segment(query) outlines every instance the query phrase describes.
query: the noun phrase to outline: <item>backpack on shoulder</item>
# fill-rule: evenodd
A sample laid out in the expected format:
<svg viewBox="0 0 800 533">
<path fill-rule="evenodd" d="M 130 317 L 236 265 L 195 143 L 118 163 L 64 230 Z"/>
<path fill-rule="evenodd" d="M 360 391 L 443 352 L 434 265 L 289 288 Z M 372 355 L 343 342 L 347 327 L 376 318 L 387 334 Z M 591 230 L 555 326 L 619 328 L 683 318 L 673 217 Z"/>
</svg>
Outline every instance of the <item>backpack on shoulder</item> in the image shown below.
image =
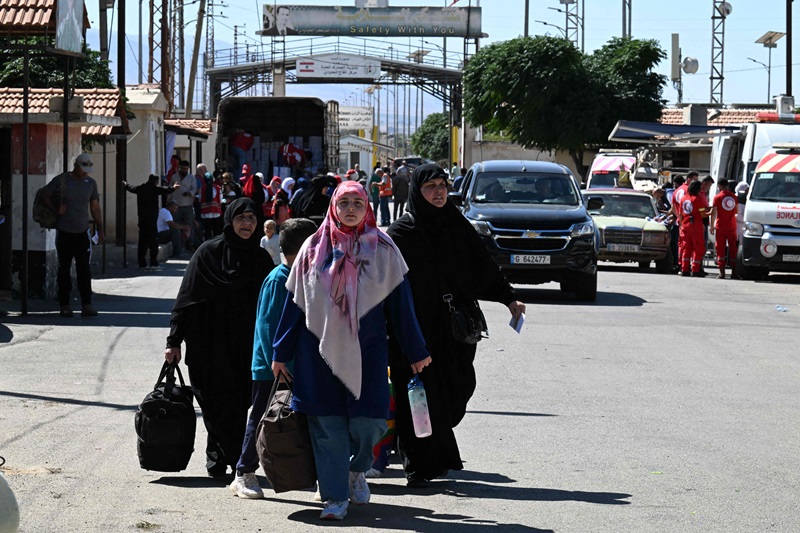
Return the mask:
<svg viewBox="0 0 800 533">
<path fill-rule="evenodd" d="M 166 472 L 178 472 L 186 468 L 193 453 L 196 427 L 196 415 L 193 403 L 193 393 L 190 386 L 186 386 L 176 361 L 171 363 L 165 362 L 153 391 L 144 398 L 135 416 L 135 427 L 137 435 L 137 450 L 141 469 Z M 179 385 L 175 377 L 176 372 L 178 377 Z"/>
<path fill-rule="evenodd" d="M 32 219 L 36 222 L 44 229 L 55 229 L 58 216 L 57 209 L 53 210 L 46 204 L 44 198 L 49 195 L 46 190 L 46 185 L 37 190 L 33 201 L 32 212 Z M 56 205 L 60 204 L 63 198 L 66 187 L 66 174 L 62 174 L 56 194 L 51 199 L 52 203 Z"/>
</svg>

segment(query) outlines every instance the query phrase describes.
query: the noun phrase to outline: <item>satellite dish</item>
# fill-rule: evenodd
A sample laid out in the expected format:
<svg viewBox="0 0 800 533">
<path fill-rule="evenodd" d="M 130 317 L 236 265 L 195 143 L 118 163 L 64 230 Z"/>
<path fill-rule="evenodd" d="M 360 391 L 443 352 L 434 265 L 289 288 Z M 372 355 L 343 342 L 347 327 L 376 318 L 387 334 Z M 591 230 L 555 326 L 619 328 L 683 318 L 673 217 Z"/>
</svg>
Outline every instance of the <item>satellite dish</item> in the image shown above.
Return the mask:
<svg viewBox="0 0 800 533">
<path fill-rule="evenodd" d="M 690 57 L 686 57 L 682 62 L 681 66 L 684 73 L 689 74 L 694 74 L 698 71 L 699 63 L 697 59 Z"/>
<path fill-rule="evenodd" d="M 732 8 L 731 4 L 727 2 L 723 2 L 717 9 L 720 14 L 724 17 L 725 17 L 729 16 L 732 12 Z"/>
</svg>

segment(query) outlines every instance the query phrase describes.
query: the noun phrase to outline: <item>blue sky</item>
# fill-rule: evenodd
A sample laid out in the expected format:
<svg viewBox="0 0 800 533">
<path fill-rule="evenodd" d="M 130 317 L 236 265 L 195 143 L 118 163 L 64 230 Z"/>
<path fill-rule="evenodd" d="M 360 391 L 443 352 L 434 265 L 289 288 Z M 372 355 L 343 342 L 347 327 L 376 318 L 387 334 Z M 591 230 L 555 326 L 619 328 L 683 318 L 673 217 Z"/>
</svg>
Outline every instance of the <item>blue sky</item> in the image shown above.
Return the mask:
<svg viewBox="0 0 800 533">
<path fill-rule="evenodd" d="M 710 98 L 711 42 L 713 0 L 632 0 L 632 33 L 635 38 L 656 39 L 669 55 L 672 33 L 679 33 L 683 55 L 697 58 L 699 62 L 698 74 L 684 76 L 684 102 L 708 102 Z M 726 21 L 724 103 L 764 103 L 767 99 L 767 70 L 747 58 L 768 63 L 768 50 L 754 41 L 767 31 L 785 31 L 785 0 L 730 0 L 733 10 Z M 225 0 L 225 7 L 215 6 L 216 14 L 222 12 L 226 18 L 218 18 L 215 27 L 216 49 L 232 48 L 234 25 L 244 26 L 238 38 L 240 46 L 246 41 L 256 46 L 262 39 L 255 34 L 263 3 L 255 0 Z M 472 0 L 473 7 L 479 3 L 483 13 L 483 31 L 490 36 L 480 44 L 510 39 L 522 35 L 524 26 L 524 0 Z M 583 0 L 585 4 L 585 44 L 587 53 L 599 47 L 622 32 L 622 0 Z M 291 84 L 286 88 L 289 95 L 315 96 L 347 102 L 358 102 L 364 86 Z M 534 22 L 539 20 L 564 27 L 564 15 L 548 8 L 561 8 L 560 0 L 530 0 L 530 34 L 560 34 L 559 30 Z M 138 30 L 139 2 L 127 0 L 128 83 L 137 83 Z M 785 93 L 786 38 L 772 52 L 772 94 Z M 92 28 L 87 36 L 91 47 L 98 50 L 98 23 L 97 2 L 87 2 Z M 442 6 L 451 2 L 390 0 L 390 6 Z M 307 0 L 296 3 L 306 5 L 353 5 L 353 2 Z M 185 7 L 185 21 L 196 19 L 197 5 L 195 1 Z M 670 105 L 675 103 L 677 95 L 669 81 L 663 95 Z M 425 113 L 441 109 L 441 104 L 429 96 L 424 104 Z M 185 31 L 188 52 L 191 48 L 195 26 L 190 22 Z M 461 50 L 463 40 L 450 38 L 447 43 L 448 50 Z M 669 59 L 657 67 L 659 72 L 669 75 Z M 798 69 L 793 67 L 795 93 L 800 85 Z M 112 36 L 110 58 L 116 58 L 116 37 Z M 146 35 L 148 4 L 144 1 L 144 26 Z M 405 38 L 395 40 L 406 46 L 417 46 Z M 800 27 L 797 20 L 800 4 L 795 4 L 795 28 Z M 800 55 L 795 44 L 794 63 L 800 63 Z M 469 1 L 461 0 L 455 5 L 467 7 Z M 146 40 L 143 48 L 146 62 L 147 46 Z"/>
</svg>

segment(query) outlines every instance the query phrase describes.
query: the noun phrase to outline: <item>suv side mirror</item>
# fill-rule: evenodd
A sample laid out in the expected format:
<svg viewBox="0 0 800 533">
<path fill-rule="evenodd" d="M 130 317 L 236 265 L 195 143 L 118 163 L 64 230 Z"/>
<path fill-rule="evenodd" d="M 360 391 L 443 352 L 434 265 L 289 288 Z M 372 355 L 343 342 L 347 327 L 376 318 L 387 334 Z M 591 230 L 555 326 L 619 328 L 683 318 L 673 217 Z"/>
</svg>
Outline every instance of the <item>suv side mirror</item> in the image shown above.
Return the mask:
<svg viewBox="0 0 800 533">
<path fill-rule="evenodd" d="M 737 194 L 737 198 L 738 202 L 741 206 L 746 204 L 747 192 L 741 192 Z"/>
<path fill-rule="evenodd" d="M 604 199 L 600 197 L 589 197 L 587 204 L 587 209 L 591 211 L 599 210 L 604 207 Z"/>
<path fill-rule="evenodd" d="M 451 191 L 449 192 L 448 193 L 448 200 L 458 207 L 461 207 L 463 202 L 462 201 L 461 193 L 458 191 Z"/>
</svg>

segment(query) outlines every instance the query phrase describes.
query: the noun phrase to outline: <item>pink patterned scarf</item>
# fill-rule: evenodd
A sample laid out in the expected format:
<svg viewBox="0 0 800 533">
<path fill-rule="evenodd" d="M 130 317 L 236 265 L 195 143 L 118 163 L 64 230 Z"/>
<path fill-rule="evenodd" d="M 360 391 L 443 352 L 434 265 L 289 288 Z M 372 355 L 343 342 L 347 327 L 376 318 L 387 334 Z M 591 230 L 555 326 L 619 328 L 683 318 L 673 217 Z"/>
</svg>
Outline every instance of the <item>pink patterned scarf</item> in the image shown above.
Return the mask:
<svg viewBox="0 0 800 533">
<path fill-rule="evenodd" d="M 320 341 L 320 353 L 335 375 L 358 400 L 361 389 L 361 350 L 358 337 L 359 320 L 371 310 L 382 303 L 401 282 L 408 269 L 399 251 L 389 237 L 379 230 L 365 190 L 358 182 L 344 182 L 336 188 L 329 206 L 327 215 L 319 229 L 304 243 L 292 268 L 286 287 L 293 295 L 294 301 L 306 315 L 306 326 Z M 343 194 L 356 192 L 364 199 L 368 212 L 358 227 L 352 228 L 341 223 L 336 214 L 335 204 Z"/>
</svg>

